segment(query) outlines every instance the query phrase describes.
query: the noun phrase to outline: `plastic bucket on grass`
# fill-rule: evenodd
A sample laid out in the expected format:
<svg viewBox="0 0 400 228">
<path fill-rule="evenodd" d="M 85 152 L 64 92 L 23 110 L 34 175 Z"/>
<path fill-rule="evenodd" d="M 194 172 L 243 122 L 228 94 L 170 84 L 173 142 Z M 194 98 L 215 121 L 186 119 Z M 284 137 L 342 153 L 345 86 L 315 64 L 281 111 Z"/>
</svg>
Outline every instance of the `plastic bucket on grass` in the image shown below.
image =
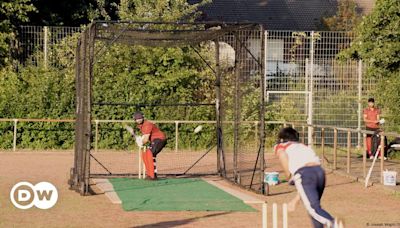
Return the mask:
<svg viewBox="0 0 400 228">
<path fill-rule="evenodd" d="M 396 186 L 396 180 L 397 172 L 393 171 L 389 171 L 387 170 L 383 172 L 384 185 L 391 186 Z"/>
<path fill-rule="evenodd" d="M 277 172 L 265 172 L 264 178 L 264 182 L 268 184 L 269 185 L 277 185 L 279 182 L 279 173 Z"/>
</svg>

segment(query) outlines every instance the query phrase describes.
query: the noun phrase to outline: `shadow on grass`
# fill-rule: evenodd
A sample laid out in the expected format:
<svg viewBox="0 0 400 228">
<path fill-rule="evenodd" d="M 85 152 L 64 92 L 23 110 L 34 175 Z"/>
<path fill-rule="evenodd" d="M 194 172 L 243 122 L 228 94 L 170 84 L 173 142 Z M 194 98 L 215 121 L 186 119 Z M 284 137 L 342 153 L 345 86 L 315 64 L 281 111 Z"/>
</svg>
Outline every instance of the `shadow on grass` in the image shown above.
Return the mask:
<svg viewBox="0 0 400 228">
<path fill-rule="evenodd" d="M 186 219 L 178 220 L 167 221 L 150 224 L 138 226 L 134 226 L 131 228 L 145 228 L 160 227 L 167 228 L 174 227 L 191 223 L 199 219 L 207 218 L 211 217 L 220 216 L 232 213 L 230 212 L 222 212 L 220 213 L 216 213 L 203 216 L 200 216 Z"/>
</svg>

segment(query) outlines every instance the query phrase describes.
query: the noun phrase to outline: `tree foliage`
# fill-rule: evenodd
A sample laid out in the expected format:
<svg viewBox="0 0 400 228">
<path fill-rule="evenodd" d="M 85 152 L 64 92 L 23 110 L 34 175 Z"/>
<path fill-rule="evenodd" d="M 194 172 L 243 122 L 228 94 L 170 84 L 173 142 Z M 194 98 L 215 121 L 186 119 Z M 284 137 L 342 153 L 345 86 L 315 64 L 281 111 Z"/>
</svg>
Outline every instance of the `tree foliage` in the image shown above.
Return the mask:
<svg viewBox="0 0 400 228">
<path fill-rule="evenodd" d="M 337 14 L 330 17 L 326 17 L 322 19 L 323 23 L 323 24 L 328 30 L 333 31 L 349 31 L 356 27 L 362 19 L 361 15 L 357 12 L 357 5 L 355 1 L 353 0 L 341 0 L 338 4 Z"/>
<path fill-rule="evenodd" d="M 79 0 L 36 0 L 32 2 L 37 9 L 36 13 L 32 11 L 29 15 L 31 25 L 66 26 L 80 26 L 86 24 L 93 20 L 117 20 L 117 7 L 120 0 L 87 0 L 83 1 Z"/>
<path fill-rule="evenodd" d="M 212 52 L 208 43 L 172 48 L 153 48 L 141 46 L 129 46 L 117 44 L 107 47 L 105 52 L 97 56 L 94 70 L 93 91 L 93 103 L 157 104 L 161 105 L 181 103 L 214 103 L 214 84 L 215 77 L 204 61 L 199 57 L 198 52 L 213 65 Z M 28 66 L 24 68 L 17 74 L 10 68 L 2 72 L 0 84 L 2 98 L 0 109 L 3 118 L 74 118 L 75 103 L 74 60 L 73 55 L 77 39 L 76 36 L 67 38 L 53 49 L 56 56 L 54 66 L 46 69 L 40 66 Z M 132 114 L 138 110 L 143 111 L 147 119 L 168 120 L 215 120 L 214 107 L 210 106 L 190 107 L 170 107 L 95 105 L 93 109 L 93 119 L 117 119 L 121 120 L 132 119 Z M 18 144 L 38 148 L 70 147 L 73 143 L 73 133 L 71 125 L 64 124 L 22 123 L 18 135 Z M 135 1 L 135 3 L 166 16 L 164 20 L 178 20 L 195 16 L 195 9 L 182 1 L 170 1 L 170 5 L 163 1 L 143 2 Z M 128 136 L 119 124 L 101 124 L 99 147 L 112 148 L 126 148 Z M 199 134 L 194 137 L 187 137 L 181 136 L 180 140 L 191 140 L 183 144 L 195 147 L 208 145 L 214 138 L 210 128 L 208 134 Z M 2 128 L 4 141 L 0 143 L 4 147 L 9 147 L 9 137 L 12 137 L 12 125 L 6 123 Z M 159 125 L 168 134 L 170 141 L 174 140 L 174 125 Z M 124 20 L 139 18 L 135 12 L 120 11 Z M 181 133 L 192 132 L 195 126 L 183 125 L 179 129 Z M 156 17 L 150 20 L 161 20 Z"/>
<path fill-rule="evenodd" d="M 73 112 L 75 108 L 74 95 L 74 80 L 70 72 L 65 71 L 61 72 L 57 69 L 45 69 L 41 67 L 29 66 L 16 73 L 11 67 L 3 68 L 0 73 L 0 108 L 1 118 L 33 118 L 68 119 L 73 118 Z M 73 125 L 69 123 L 18 123 L 18 130 L 17 135 L 18 145 L 23 147 L 38 148 L 70 148 L 73 144 Z M 13 127 L 12 123 L 2 123 L 0 126 L 0 144 L 2 148 L 10 148 L 12 140 Z"/>
<path fill-rule="evenodd" d="M 204 0 L 199 3 L 195 4 L 190 4 L 185 0 L 121 0 L 120 4 L 118 8 L 118 15 L 121 20 L 144 21 L 160 21 L 165 22 L 188 21 L 194 21 L 200 14 L 198 7 L 207 3 L 211 0 Z"/>
<path fill-rule="evenodd" d="M 379 99 L 384 109 L 383 116 L 387 116 L 392 124 L 390 124 L 397 127 L 392 130 L 399 130 L 400 122 L 400 92 L 399 88 L 400 84 L 400 1 L 396 0 L 378 0 L 372 13 L 364 18 L 360 25 L 356 28 L 357 37 L 350 48 L 340 54 L 339 58 L 344 59 L 352 58 L 357 59 L 362 59 L 368 68 L 367 72 L 367 76 L 379 79 L 374 95 Z"/>
<path fill-rule="evenodd" d="M 208 65 L 215 66 L 213 42 L 204 42 L 199 44 L 175 47 L 159 47 L 131 46 L 119 44 L 106 45 L 99 42 L 95 47 L 105 47 L 95 58 L 93 86 L 93 100 L 92 119 L 131 120 L 133 112 L 141 110 L 148 119 L 163 120 L 215 120 L 215 106 L 166 106 L 162 105 L 190 103 L 215 103 L 215 76 Z M 23 68 L 17 73 L 11 68 L 1 70 L 0 91 L 0 112 L 3 118 L 42 118 L 71 119 L 75 118 L 75 92 L 74 55 L 78 36 L 64 38 L 51 52 L 57 57 L 49 67 L 29 65 Z M 198 14 L 197 7 L 204 3 L 189 5 L 184 0 L 157 1 L 123 0 L 118 7 L 118 15 L 121 20 L 153 21 L 171 22 L 176 21 L 194 21 Z M 19 146 L 34 148 L 71 148 L 74 142 L 73 124 L 43 123 L 18 123 L 17 141 Z M 99 126 L 99 148 L 128 148 L 132 141 L 120 124 L 102 122 Z M 201 133 L 193 134 L 195 124 L 180 124 L 179 146 L 202 147 L 215 143 L 215 127 L 211 125 L 204 126 Z M 244 120 L 258 120 L 260 101 L 259 85 L 250 82 L 242 87 L 243 99 L 241 106 Z M 0 124 L 0 146 L 8 148 L 12 146 L 12 123 Z M 167 134 L 170 142 L 175 140 L 175 124 L 158 124 Z M 227 84 L 225 102 L 233 104 L 233 85 Z M 248 138 L 254 139 L 254 125 L 249 125 L 247 129 L 242 129 Z M 231 78 L 235 75 L 227 69 L 222 69 L 228 83 L 235 83 Z M 177 25 L 158 25 L 156 29 L 170 29 Z M 227 111 L 227 120 L 232 120 L 233 109 Z M 107 12 L 99 11 L 95 15 L 107 16 Z M 162 106 L 148 106 L 139 104 L 161 105 Z M 168 147 L 173 147 L 174 143 L 169 143 Z M 275 115 L 272 111 L 267 116 Z M 108 106 L 103 103 L 114 103 Z M 34 55 L 43 55 L 38 52 Z M 121 103 L 126 105 L 114 105 Z"/>
<path fill-rule="evenodd" d="M 11 45 L 16 36 L 16 30 L 18 25 L 29 20 L 28 15 L 29 12 L 34 12 L 35 8 L 30 2 L 30 0 L 2 0 L 0 3 L 0 67 L 4 66 L 10 62 L 11 56 Z"/>
</svg>

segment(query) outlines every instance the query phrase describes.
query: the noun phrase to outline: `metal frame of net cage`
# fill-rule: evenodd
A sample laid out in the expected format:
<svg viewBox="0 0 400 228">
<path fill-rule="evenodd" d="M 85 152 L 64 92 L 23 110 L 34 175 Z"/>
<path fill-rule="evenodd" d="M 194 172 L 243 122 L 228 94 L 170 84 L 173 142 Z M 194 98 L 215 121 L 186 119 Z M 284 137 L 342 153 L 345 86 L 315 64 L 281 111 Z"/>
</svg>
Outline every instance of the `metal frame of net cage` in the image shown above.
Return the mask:
<svg viewBox="0 0 400 228">
<path fill-rule="evenodd" d="M 265 83 L 264 74 L 264 47 L 265 39 L 263 26 L 257 24 L 241 23 L 224 23 L 218 22 L 196 23 L 134 22 L 97 21 L 90 24 L 82 33 L 78 42 L 76 53 L 76 115 L 74 165 L 71 169 L 71 176 L 69 182 L 70 187 L 83 195 L 89 194 L 91 179 L 95 178 L 90 168 L 91 164 L 96 161 L 93 157 L 92 135 L 93 119 L 92 119 L 94 66 L 97 58 L 113 44 L 138 45 L 150 47 L 178 47 L 188 45 L 194 45 L 204 42 L 213 42 L 215 54 L 215 65 L 211 66 L 203 59 L 211 69 L 215 76 L 215 98 L 217 153 L 215 158 L 216 174 L 247 188 L 264 193 L 263 179 L 264 167 L 264 115 L 265 111 L 264 100 Z M 254 125 L 246 124 L 250 120 L 258 120 L 257 131 L 254 135 Z M 126 173 L 122 175 L 131 175 L 135 173 Z M 195 161 L 190 167 L 197 165 Z M 104 175 L 109 178 L 114 175 Z M 231 51 L 230 55 L 225 54 Z"/>
</svg>

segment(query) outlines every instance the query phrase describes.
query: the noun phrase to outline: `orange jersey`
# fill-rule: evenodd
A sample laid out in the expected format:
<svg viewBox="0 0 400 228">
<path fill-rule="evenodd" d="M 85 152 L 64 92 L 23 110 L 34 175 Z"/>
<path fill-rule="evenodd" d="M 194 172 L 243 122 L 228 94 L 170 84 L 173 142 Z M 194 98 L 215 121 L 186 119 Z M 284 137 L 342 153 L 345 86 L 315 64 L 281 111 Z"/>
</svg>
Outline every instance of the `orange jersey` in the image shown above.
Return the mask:
<svg viewBox="0 0 400 228">
<path fill-rule="evenodd" d="M 166 139 L 166 137 L 164 133 L 153 123 L 147 120 L 144 120 L 143 124 L 139 125 L 138 126 L 138 127 L 143 135 L 150 134 L 150 141 L 154 141 L 154 139 L 162 139 L 162 140 Z"/>
<path fill-rule="evenodd" d="M 366 115 L 366 119 L 369 121 L 373 121 L 373 123 L 371 122 L 366 123 L 366 127 L 371 128 L 379 128 L 379 124 L 376 122 L 380 121 L 378 119 L 378 115 L 380 115 L 380 109 L 376 108 L 370 109 L 371 108 L 366 108 L 365 110 L 364 108 L 363 114 Z"/>
</svg>

